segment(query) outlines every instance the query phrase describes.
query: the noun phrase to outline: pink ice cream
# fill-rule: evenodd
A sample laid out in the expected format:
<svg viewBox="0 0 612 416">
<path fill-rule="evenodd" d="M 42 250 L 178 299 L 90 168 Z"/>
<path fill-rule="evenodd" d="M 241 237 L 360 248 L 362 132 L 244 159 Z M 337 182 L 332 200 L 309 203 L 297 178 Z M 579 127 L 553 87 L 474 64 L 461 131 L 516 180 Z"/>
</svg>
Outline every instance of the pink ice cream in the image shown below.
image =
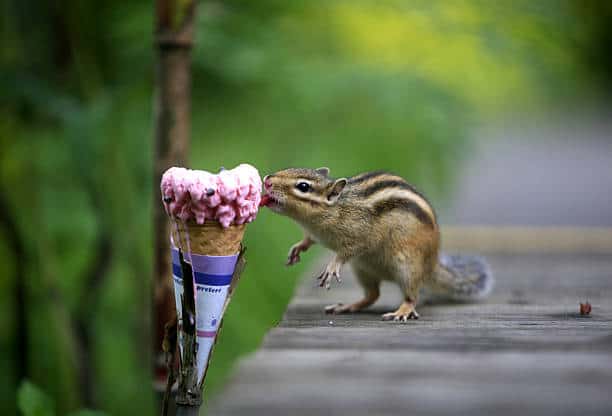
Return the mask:
<svg viewBox="0 0 612 416">
<path fill-rule="evenodd" d="M 218 175 L 209 172 L 175 167 L 170 168 L 163 174 L 160 187 L 165 208 L 168 215 L 183 221 L 193 220 L 201 224 L 208 220 L 218 221 L 222 226 L 226 228 L 233 224 L 239 225 L 253 221 L 256 216 L 261 199 L 261 189 L 262 183 L 257 169 L 247 164 L 242 164 L 233 169 L 221 171 Z"/>
</svg>

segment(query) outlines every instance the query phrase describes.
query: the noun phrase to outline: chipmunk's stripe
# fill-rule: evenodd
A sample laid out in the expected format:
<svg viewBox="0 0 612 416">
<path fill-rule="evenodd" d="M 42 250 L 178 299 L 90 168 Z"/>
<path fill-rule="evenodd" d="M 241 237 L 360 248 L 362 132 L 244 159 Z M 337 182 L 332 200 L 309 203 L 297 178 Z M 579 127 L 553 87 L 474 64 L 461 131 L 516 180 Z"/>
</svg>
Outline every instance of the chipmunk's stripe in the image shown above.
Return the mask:
<svg viewBox="0 0 612 416">
<path fill-rule="evenodd" d="M 374 172 L 369 172 L 357 175 L 353 177 L 349 178 L 348 183 L 351 184 L 356 184 L 369 180 L 369 179 L 385 175 L 389 175 L 390 174 L 384 171 L 372 171 Z"/>
<path fill-rule="evenodd" d="M 376 215 L 379 216 L 386 212 L 398 209 L 404 210 L 412 214 L 421 222 L 433 228 L 435 227 L 432 217 L 417 203 L 415 201 L 403 198 L 392 198 L 388 199 L 383 199 L 378 201 L 373 205 L 373 209 Z"/>
<path fill-rule="evenodd" d="M 368 196 L 376 192 L 381 189 L 391 187 L 395 187 L 409 190 L 420 197 L 427 202 L 428 202 L 425 196 L 413 186 L 408 183 L 401 177 L 391 173 L 383 171 L 376 171 L 358 175 L 349 179 L 347 183 L 354 185 L 360 184 L 361 187 L 367 187 L 364 196 Z M 373 178 L 373 180 L 361 185 L 364 181 L 365 182 Z"/>
<path fill-rule="evenodd" d="M 371 207 L 382 201 L 392 199 L 403 199 L 411 201 L 417 204 L 423 212 L 429 216 L 431 223 L 436 224 L 436 215 L 431 205 L 424 196 L 413 187 L 401 178 L 391 177 L 385 176 L 369 182 L 364 185 L 356 187 L 354 190 L 359 197 L 369 201 Z"/>
<path fill-rule="evenodd" d="M 424 200 L 427 201 L 425 197 L 414 187 L 408 183 L 402 180 L 389 179 L 385 178 L 383 180 L 377 181 L 370 184 L 364 189 L 359 192 L 360 195 L 364 197 L 368 197 L 377 192 L 384 189 L 391 188 L 405 189 L 417 195 Z"/>
</svg>

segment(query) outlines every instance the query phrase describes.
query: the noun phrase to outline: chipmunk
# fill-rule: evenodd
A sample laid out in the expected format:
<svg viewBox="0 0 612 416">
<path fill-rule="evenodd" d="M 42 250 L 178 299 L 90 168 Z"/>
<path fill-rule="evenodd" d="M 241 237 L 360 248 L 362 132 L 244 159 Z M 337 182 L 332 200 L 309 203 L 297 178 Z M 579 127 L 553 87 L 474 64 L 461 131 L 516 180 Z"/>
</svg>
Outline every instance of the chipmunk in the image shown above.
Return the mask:
<svg viewBox="0 0 612 416">
<path fill-rule="evenodd" d="M 439 254 L 440 234 L 435 211 L 425 197 L 401 177 L 382 171 L 364 173 L 348 178 L 330 178 L 328 168 L 310 169 L 290 168 L 268 175 L 264 179 L 264 193 L 261 204 L 275 212 L 294 219 L 304 229 L 304 238 L 292 246 L 288 255 L 287 266 L 300 262 L 300 255 L 316 242 L 332 250 L 336 254 L 318 277 L 320 286 L 329 289 L 334 278 L 339 282 L 342 266 L 349 262 L 365 294 L 362 300 L 347 305 L 339 303 L 325 307 L 325 312 L 335 314 L 359 311 L 371 305 L 379 298 L 381 281 L 386 280 L 397 283 L 401 289 L 404 301 L 395 311 L 383 314 L 381 319 L 405 322 L 410 319 L 418 319 L 419 315 L 415 309 L 421 288 L 428 288 L 435 294 L 461 301 L 474 300 L 485 296 L 492 288 L 492 275 L 486 262 L 474 256 L 448 256 Z"/>
</svg>

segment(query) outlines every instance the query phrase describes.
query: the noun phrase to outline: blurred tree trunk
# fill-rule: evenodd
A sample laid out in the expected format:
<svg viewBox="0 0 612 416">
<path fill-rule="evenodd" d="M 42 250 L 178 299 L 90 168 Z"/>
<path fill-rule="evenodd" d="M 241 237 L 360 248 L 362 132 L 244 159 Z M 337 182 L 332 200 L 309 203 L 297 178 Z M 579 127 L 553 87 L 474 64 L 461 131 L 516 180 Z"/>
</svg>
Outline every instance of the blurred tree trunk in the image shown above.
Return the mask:
<svg viewBox="0 0 612 416">
<path fill-rule="evenodd" d="M 194 0 L 156 0 L 156 11 L 155 42 L 157 55 L 156 60 L 156 89 L 154 106 L 155 128 L 154 181 L 153 204 L 154 226 L 153 230 L 154 244 L 153 290 L 154 324 L 153 355 L 156 385 L 163 387 L 167 373 L 164 364 L 162 345 L 165 323 L 171 321 L 175 315 L 173 287 L 171 276 L 168 234 L 168 221 L 161 202 L 159 186 L 162 174 L 168 167 L 186 164 L 189 146 L 190 126 L 191 51 L 193 40 L 195 10 L 196 6 Z"/>
</svg>

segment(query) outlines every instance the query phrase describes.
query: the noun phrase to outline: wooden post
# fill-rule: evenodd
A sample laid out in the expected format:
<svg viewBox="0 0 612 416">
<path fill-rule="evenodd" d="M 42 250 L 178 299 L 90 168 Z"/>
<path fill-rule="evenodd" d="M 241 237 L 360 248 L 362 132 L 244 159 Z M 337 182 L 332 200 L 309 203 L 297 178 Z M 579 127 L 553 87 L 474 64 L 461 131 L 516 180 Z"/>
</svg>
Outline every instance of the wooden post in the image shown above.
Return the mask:
<svg viewBox="0 0 612 416">
<path fill-rule="evenodd" d="M 186 166 L 190 137 L 191 52 L 193 41 L 196 5 L 195 0 L 156 0 L 155 21 L 156 76 L 154 110 L 154 135 L 155 142 L 153 190 L 153 227 L 154 249 L 153 278 L 153 320 L 154 324 L 153 355 L 156 385 L 162 393 L 167 374 L 162 347 L 165 323 L 175 319 L 175 305 L 170 267 L 170 255 L 168 237 L 168 220 L 161 203 L 159 186 L 162 174 L 169 166 Z"/>
</svg>

